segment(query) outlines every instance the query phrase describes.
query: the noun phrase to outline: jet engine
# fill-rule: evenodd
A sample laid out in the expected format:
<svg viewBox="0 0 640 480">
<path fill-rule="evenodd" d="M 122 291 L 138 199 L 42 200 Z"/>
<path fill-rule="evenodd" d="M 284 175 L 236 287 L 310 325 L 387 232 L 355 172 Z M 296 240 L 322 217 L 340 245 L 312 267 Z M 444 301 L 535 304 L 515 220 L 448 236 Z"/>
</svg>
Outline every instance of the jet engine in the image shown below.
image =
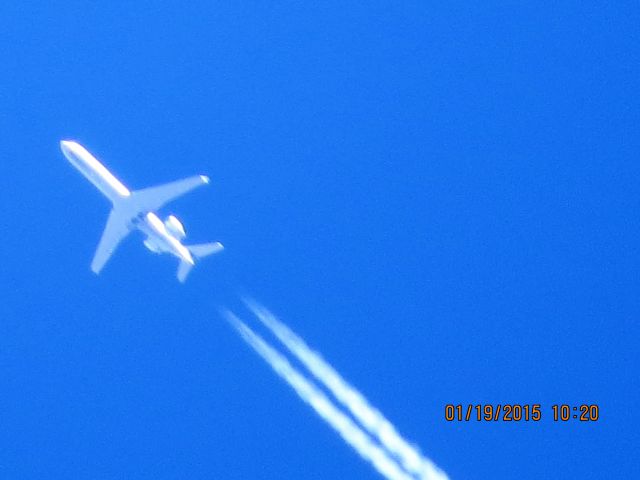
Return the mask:
<svg viewBox="0 0 640 480">
<path fill-rule="evenodd" d="M 186 237 L 186 233 L 184 228 L 182 224 L 174 215 L 170 215 L 165 219 L 164 224 L 167 230 L 171 235 L 180 240 Z"/>
<path fill-rule="evenodd" d="M 162 253 L 162 250 L 160 246 L 154 241 L 152 237 L 148 237 L 148 238 L 144 240 L 144 244 L 146 248 L 147 248 L 154 253 Z"/>
</svg>

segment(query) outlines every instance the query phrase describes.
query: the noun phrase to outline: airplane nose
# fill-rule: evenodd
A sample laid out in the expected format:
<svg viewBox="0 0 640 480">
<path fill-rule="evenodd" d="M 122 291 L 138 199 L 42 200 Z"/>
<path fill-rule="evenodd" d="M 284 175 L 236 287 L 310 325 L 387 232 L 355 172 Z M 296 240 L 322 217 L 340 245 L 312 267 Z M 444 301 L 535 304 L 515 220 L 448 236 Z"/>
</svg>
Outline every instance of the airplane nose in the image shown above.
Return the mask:
<svg viewBox="0 0 640 480">
<path fill-rule="evenodd" d="M 60 147 L 63 152 L 66 153 L 70 151 L 71 151 L 71 146 L 72 142 L 66 140 L 62 140 L 61 142 L 60 140 Z"/>
</svg>

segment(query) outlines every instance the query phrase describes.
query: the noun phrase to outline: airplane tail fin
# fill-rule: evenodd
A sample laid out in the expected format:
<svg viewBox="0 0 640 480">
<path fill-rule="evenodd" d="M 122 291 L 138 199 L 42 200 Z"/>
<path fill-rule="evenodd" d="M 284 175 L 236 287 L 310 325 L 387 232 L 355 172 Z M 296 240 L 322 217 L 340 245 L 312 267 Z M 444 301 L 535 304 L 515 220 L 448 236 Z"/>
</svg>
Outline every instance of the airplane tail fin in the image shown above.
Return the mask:
<svg viewBox="0 0 640 480">
<path fill-rule="evenodd" d="M 219 252 L 224 248 L 222 244 L 218 242 L 213 242 L 211 243 L 199 244 L 187 246 L 192 255 L 197 259 L 200 259 Z M 185 261 L 181 261 L 178 267 L 177 276 L 178 280 L 182 283 L 184 283 L 193 266 L 193 265 Z"/>
</svg>

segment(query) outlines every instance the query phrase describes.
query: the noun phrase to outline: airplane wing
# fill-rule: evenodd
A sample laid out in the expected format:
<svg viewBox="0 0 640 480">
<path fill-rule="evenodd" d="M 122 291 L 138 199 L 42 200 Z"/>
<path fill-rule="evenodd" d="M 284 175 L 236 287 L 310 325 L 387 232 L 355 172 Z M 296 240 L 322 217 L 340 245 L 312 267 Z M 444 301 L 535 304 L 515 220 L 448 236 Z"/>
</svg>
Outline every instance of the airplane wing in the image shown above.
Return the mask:
<svg viewBox="0 0 640 480">
<path fill-rule="evenodd" d="M 184 179 L 158 186 L 135 191 L 127 198 L 115 203 L 107 221 L 106 226 L 90 267 L 97 275 L 102 269 L 121 241 L 134 227 L 132 220 L 141 213 L 157 210 L 165 204 L 194 189 L 209 182 L 208 176 L 194 176 Z"/>
<path fill-rule="evenodd" d="M 98 246 L 91 265 L 91 269 L 94 273 L 98 274 L 102 269 L 121 241 L 131 231 L 130 220 L 130 216 L 125 213 L 122 209 L 114 208 L 109 215 L 106 226 Z"/>
<path fill-rule="evenodd" d="M 129 201 L 136 206 L 137 211 L 153 211 L 157 210 L 167 203 L 185 194 L 198 187 L 209 183 L 209 178 L 202 175 L 197 175 L 185 179 L 176 181 L 158 186 L 139 190 L 133 192 Z"/>
</svg>

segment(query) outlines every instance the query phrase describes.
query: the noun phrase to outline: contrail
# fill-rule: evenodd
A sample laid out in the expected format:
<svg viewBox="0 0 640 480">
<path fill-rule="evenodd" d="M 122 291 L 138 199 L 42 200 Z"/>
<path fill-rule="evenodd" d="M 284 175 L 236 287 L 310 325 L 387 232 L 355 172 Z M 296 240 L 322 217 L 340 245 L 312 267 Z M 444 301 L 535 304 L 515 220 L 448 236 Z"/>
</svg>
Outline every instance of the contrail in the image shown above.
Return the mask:
<svg viewBox="0 0 640 480">
<path fill-rule="evenodd" d="M 406 471 L 424 480 L 445 480 L 449 477 L 431 461 L 423 456 L 418 450 L 402 438 L 390 421 L 385 418 L 382 413 L 373 407 L 360 392 L 343 379 L 338 372 L 319 355 L 315 352 L 298 336 L 266 309 L 253 300 L 244 298 L 245 303 L 248 307 L 258 318 L 323 385 L 349 410 L 354 417 L 391 455 L 395 456 Z"/>
<path fill-rule="evenodd" d="M 314 384 L 292 366 L 288 360 L 271 346 L 230 311 L 222 311 L 223 315 L 249 345 L 271 366 L 274 371 L 294 389 L 301 399 L 311 406 L 321 418 L 325 420 L 347 443 L 352 446 L 361 457 L 371 463 L 378 472 L 388 479 L 393 480 L 412 480 L 411 476 L 406 474 L 398 464 L 381 448 L 345 414 L 337 408 L 327 396 Z"/>
</svg>

